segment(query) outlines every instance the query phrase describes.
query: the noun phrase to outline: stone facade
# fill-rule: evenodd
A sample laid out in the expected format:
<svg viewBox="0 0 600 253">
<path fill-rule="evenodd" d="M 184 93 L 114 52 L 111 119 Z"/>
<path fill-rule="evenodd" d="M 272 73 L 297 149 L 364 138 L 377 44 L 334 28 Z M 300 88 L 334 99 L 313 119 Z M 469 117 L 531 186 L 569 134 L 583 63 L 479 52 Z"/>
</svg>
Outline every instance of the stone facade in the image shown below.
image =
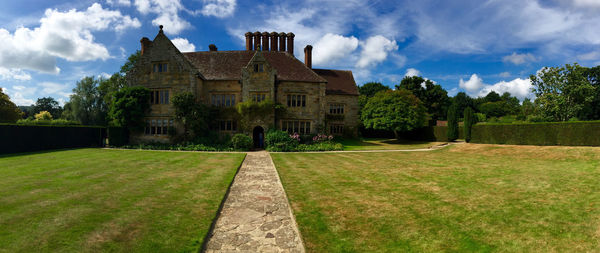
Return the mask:
<svg viewBox="0 0 600 253">
<path fill-rule="evenodd" d="M 356 135 L 358 122 L 358 90 L 350 71 L 326 70 L 311 69 L 310 60 L 305 65 L 293 56 L 293 33 L 286 34 L 287 40 L 281 40 L 281 36 L 263 36 L 265 33 L 247 33 L 247 50 L 233 51 L 218 51 L 213 44 L 208 52 L 181 53 L 164 34 L 161 29 L 153 42 L 146 38 L 141 39 L 142 54 L 136 66 L 128 75 L 129 85 L 148 87 L 153 95 L 151 109 L 147 117 L 147 126 L 144 132 L 139 134 L 132 134 L 132 142 L 169 141 L 166 128 L 173 127 L 181 133 L 181 127 L 173 121 L 174 109 L 171 102 L 174 95 L 181 92 L 193 92 L 200 103 L 234 109 L 236 105 L 242 102 L 269 99 L 282 105 L 285 109 L 283 113 L 270 112 L 251 119 L 245 124 L 240 124 L 239 118 L 226 114 L 216 117 L 213 128 L 224 133 L 233 133 L 240 132 L 250 134 L 263 133 L 270 128 L 275 128 L 307 134 L 326 133 Z M 271 51 L 263 51 L 257 46 L 270 47 Z M 313 47 L 307 46 L 309 54 Z M 331 128 L 330 124 L 336 125 L 335 129 Z"/>
</svg>

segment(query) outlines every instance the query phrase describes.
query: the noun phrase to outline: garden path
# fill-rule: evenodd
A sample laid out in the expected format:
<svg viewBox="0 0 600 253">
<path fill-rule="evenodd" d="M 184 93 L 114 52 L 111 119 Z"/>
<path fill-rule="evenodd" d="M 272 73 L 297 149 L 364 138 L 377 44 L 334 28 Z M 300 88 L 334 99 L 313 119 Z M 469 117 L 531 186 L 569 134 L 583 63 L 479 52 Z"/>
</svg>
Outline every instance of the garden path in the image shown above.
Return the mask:
<svg viewBox="0 0 600 253">
<path fill-rule="evenodd" d="M 268 152 L 264 151 L 248 153 L 232 185 L 206 245 L 206 252 L 305 252 L 298 228 L 276 169 Z"/>
</svg>

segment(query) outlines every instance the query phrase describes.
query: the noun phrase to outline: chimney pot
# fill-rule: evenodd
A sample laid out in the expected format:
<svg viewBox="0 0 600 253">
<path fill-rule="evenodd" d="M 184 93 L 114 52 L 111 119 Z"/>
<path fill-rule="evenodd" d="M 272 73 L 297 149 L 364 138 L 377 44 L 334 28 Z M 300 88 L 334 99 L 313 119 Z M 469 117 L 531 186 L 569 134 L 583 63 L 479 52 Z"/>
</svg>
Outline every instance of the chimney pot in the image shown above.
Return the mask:
<svg viewBox="0 0 600 253">
<path fill-rule="evenodd" d="M 314 48 L 310 45 L 308 45 L 304 48 L 305 60 L 305 64 L 307 67 L 312 69 L 312 48 Z"/>
<path fill-rule="evenodd" d="M 271 32 L 270 35 L 270 39 L 271 43 L 270 48 L 271 51 L 277 51 L 279 50 L 278 46 L 278 42 L 279 38 L 278 37 L 278 33 L 276 32 Z"/>
<path fill-rule="evenodd" d="M 210 44 L 209 47 L 210 52 L 211 51 L 215 51 L 216 52 L 218 50 L 215 44 Z"/>
<path fill-rule="evenodd" d="M 294 53 L 294 39 L 295 35 L 291 32 L 287 34 L 287 43 L 286 48 L 287 46 L 287 50 L 293 57 Z"/>
<path fill-rule="evenodd" d="M 253 37 L 251 32 L 247 32 L 246 34 L 245 32 L 246 44 L 246 50 L 252 50 L 253 48 Z"/>
<path fill-rule="evenodd" d="M 262 48 L 260 48 L 264 51 L 269 51 L 269 33 L 267 32 L 263 32 L 262 35 Z"/>
<path fill-rule="evenodd" d="M 279 51 L 286 51 L 286 34 L 284 32 L 280 32 L 282 33 L 279 33 Z"/>
<path fill-rule="evenodd" d="M 257 32 L 254 32 L 254 50 L 258 50 L 261 45 L 261 33 L 259 31 L 255 31 Z"/>
<path fill-rule="evenodd" d="M 148 50 L 151 45 L 152 42 L 146 37 L 144 37 L 140 40 L 141 46 L 141 52 L 140 54 L 142 55 Z"/>
</svg>

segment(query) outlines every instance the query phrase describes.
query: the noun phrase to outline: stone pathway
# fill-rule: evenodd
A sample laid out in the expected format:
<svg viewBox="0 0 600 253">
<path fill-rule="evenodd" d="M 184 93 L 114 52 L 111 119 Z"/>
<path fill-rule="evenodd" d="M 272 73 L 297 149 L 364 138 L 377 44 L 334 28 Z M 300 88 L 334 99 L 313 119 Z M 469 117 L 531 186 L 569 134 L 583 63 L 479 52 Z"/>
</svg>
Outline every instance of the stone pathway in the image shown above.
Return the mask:
<svg viewBox="0 0 600 253">
<path fill-rule="evenodd" d="M 206 246 L 206 252 L 305 252 L 304 247 L 298 229 L 276 169 L 268 152 L 262 151 L 248 153 L 238 173 L 235 178 Z"/>
</svg>

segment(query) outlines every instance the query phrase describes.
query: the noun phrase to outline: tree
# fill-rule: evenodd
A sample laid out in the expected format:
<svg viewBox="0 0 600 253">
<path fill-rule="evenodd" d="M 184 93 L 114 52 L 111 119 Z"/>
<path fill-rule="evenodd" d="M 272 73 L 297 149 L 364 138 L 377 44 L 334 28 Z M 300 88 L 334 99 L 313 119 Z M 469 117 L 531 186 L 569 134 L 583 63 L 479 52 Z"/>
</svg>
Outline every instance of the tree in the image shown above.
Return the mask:
<svg viewBox="0 0 600 253">
<path fill-rule="evenodd" d="M 583 120 L 600 120 L 600 65 L 592 68 L 588 68 L 584 71 L 584 75 L 588 81 L 594 88 L 595 90 L 592 101 L 580 111 L 578 117 Z"/>
<path fill-rule="evenodd" d="M 22 118 L 23 112 L 11 101 L 9 96 L 3 92 L 1 88 L 0 89 L 0 123 L 13 123 Z"/>
<path fill-rule="evenodd" d="M 46 111 L 42 111 L 36 114 L 35 115 L 35 119 L 38 120 L 52 120 L 53 118 L 50 112 Z"/>
<path fill-rule="evenodd" d="M 128 128 L 129 130 L 136 131 L 143 129 L 144 124 L 143 119 L 150 106 L 150 90 L 144 87 L 136 86 L 138 87 L 126 87 L 121 89 L 114 94 L 114 100 L 110 107 L 109 115 L 112 120 L 112 125 L 124 127 Z"/>
<path fill-rule="evenodd" d="M 406 89 L 410 91 L 422 101 L 432 119 L 435 120 L 445 118 L 447 109 L 450 103 L 450 100 L 445 90 L 440 86 L 431 81 L 418 76 L 404 77 L 400 84 L 395 86 L 398 89 Z"/>
<path fill-rule="evenodd" d="M 484 101 L 487 102 L 498 102 L 502 100 L 499 94 L 494 91 L 490 91 L 484 98 Z"/>
<path fill-rule="evenodd" d="M 376 93 L 366 104 L 361 113 L 361 118 L 365 126 L 372 129 L 393 131 L 397 139 L 399 132 L 412 130 L 419 127 L 423 126 L 425 119 L 426 109 L 421 101 L 409 91 L 404 89 L 399 90 L 380 92 Z"/>
<path fill-rule="evenodd" d="M 32 114 L 36 114 L 40 112 L 45 111 L 49 112 L 52 116 L 52 118 L 60 118 L 63 109 L 61 108 L 59 104 L 54 98 L 50 97 L 44 97 L 42 98 L 38 98 L 36 102 L 33 106 Z"/>
<path fill-rule="evenodd" d="M 470 107 L 475 108 L 474 104 L 474 100 L 470 97 L 464 92 L 459 92 L 453 97 L 451 102 L 456 106 L 456 111 L 459 112 L 463 112 L 466 107 Z"/>
<path fill-rule="evenodd" d="M 206 105 L 197 102 L 194 94 L 190 92 L 183 92 L 175 95 L 172 100 L 173 106 L 175 109 L 175 119 L 180 122 L 181 122 L 184 127 L 184 139 L 190 139 L 193 135 L 197 136 L 201 136 L 208 131 L 209 127 L 211 113 L 209 109 Z"/>
<path fill-rule="evenodd" d="M 535 103 L 540 105 L 540 111 L 543 116 L 550 118 L 556 121 L 566 121 L 579 115 L 587 105 L 589 107 L 594 100 L 594 96 L 597 95 L 597 87 L 594 87 L 586 77 L 587 68 L 581 66 L 576 63 L 572 65 L 566 64 L 565 67 L 548 67 L 544 68 L 535 75 L 530 76 L 531 82 L 533 87 L 532 90 L 536 97 Z"/>
<path fill-rule="evenodd" d="M 474 124 L 474 117 L 473 110 L 471 107 L 467 107 L 464 111 L 464 137 L 466 142 L 470 142 L 471 138 L 471 131 L 472 127 Z"/>
<path fill-rule="evenodd" d="M 80 122 L 84 125 L 107 125 L 107 120 L 108 108 L 103 102 L 102 94 L 99 91 L 98 86 L 101 80 L 90 76 L 88 76 L 77 82 L 76 86 L 73 90 L 73 94 L 70 96 L 69 107 L 69 113 L 72 115 L 68 115 L 64 118 L 71 118 Z"/>
<path fill-rule="evenodd" d="M 452 104 L 449 108 L 447 116 L 448 124 L 447 131 L 447 135 L 448 141 L 453 141 L 457 139 L 458 139 L 459 134 L 458 121 L 458 117 L 457 110 L 458 106 L 456 104 Z"/>
<path fill-rule="evenodd" d="M 381 91 L 385 91 L 390 90 L 390 88 L 378 82 L 368 82 L 359 87 L 358 87 L 360 95 L 363 95 L 369 98 L 374 96 L 377 93 Z"/>
</svg>

